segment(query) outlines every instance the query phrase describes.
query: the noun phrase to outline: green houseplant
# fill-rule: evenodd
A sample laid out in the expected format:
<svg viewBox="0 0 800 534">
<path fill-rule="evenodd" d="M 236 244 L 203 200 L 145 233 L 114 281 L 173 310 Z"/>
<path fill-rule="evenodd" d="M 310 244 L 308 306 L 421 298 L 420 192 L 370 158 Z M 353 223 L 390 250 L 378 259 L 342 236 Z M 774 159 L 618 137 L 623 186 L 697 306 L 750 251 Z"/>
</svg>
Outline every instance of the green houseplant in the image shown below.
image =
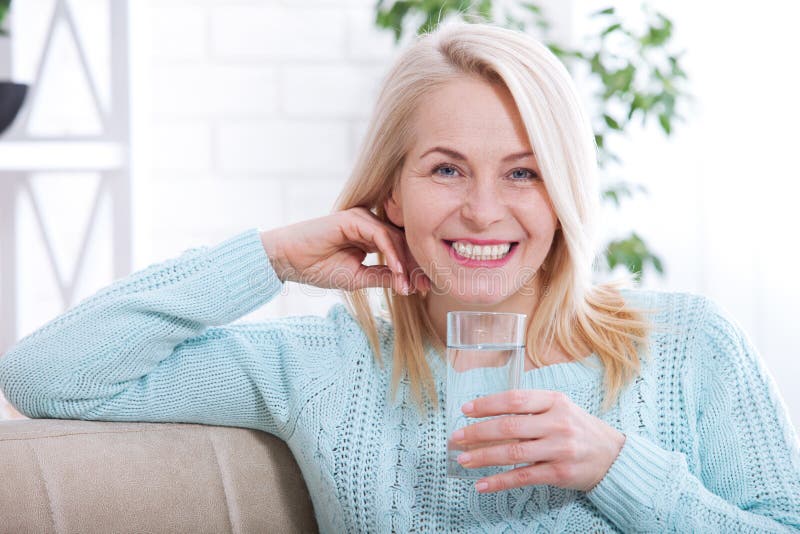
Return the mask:
<svg viewBox="0 0 800 534">
<path fill-rule="evenodd" d="M 614 138 L 622 136 L 631 122 L 638 119 L 644 124 L 654 117 L 666 136 L 671 135 L 675 121 L 683 119 L 675 110 L 682 101 L 689 98 L 685 85 L 687 77 L 680 65 L 680 54 L 671 52 L 672 20 L 642 4 L 647 26 L 641 31 L 630 29 L 611 6 L 591 14 L 599 30 L 588 38 L 582 49 L 571 49 L 549 38 L 550 23 L 539 5 L 529 2 L 515 2 L 503 9 L 493 5 L 492 0 L 399 0 L 392 2 L 377 0 L 375 22 L 377 27 L 392 30 L 397 44 L 405 33 L 412 30 L 419 34 L 432 30 L 442 20 L 453 14 L 468 22 L 489 21 L 522 31 L 532 31 L 572 70 L 581 66 L 588 74 L 589 81 L 598 87 L 592 98 L 592 109 L 599 164 L 604 181 L 602 200 L 619 207 L 622 201 L 637 192 L 647 193 L 646 186 L 619 178 L 616 168 L 622 161 L 612 148 Z M 619 265 L 627 268 L 639 282 L 648 265 L 663 277 L 665 271 L 662 260 L 634 230 L 628 235 L 612 240 L 605 247 L 606 266 L 610 271 Z"/>
</svg>

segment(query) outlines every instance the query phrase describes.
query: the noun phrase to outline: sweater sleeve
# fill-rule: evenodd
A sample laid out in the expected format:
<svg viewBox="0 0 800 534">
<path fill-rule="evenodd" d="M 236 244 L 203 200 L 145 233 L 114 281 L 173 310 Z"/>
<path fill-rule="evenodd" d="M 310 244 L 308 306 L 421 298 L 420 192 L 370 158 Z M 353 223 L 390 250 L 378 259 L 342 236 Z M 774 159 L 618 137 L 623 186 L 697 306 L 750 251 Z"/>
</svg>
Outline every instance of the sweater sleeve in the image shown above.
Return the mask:
<svg viewBox="0 0 800 534">
<path fill-rule="evenodd" d="M 227 325 L 271 300 L 283 288 L 262 245 L 259 231 L 253 227 L 218 244 L 185 250 L 180 256 L 145 268 L 104 288 L 16 343 L 0 361 L 0 386 L 9 402 L 27 417 L 116 421 L 181 422 L 254 428 L 288 439 L 292 423 L 306 396 L 313 393 L 314 385 L 330 380 L 337 363 L 329 361 L 339 353 L 334 307 L 327 317 L 310 316 L 277 318 L 260 323 Z"/>
<path fill-rule="evenodd" d="M 691 474 L 683 453 L 665 450 L 648 438 L 629 433 L 622 450 L 603 480 L 587 494 L 588 498 L 623 531 L 670 532 L 800 532 L 800 443 L 776 386 L 754 346 L 743 330 L 723 308 L 710 299 L 704 298 L 706 313 L 696 340 L 696 382 L 701 388 L 697 394 L 697 437 L 701 467 L 699 477 Z"/>
</svg>

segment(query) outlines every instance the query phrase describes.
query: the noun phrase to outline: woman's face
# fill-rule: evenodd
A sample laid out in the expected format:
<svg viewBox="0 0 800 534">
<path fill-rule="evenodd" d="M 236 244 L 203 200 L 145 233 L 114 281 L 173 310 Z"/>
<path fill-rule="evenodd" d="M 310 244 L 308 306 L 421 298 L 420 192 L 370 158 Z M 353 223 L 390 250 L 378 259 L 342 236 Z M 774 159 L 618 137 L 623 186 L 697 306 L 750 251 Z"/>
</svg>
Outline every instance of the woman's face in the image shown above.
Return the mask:
<svg viewBox="0 0 800 534">
<path fill-rule="evenodd" d="M 384 207 L 392 223 L 404 227 L 409 250 L 433 283 L 428 298 L 441 298 L 486 309 L 497 307 L 510 297 L 534 293 L 533 277 L 549 252 L 558 224 L 522 122 L 510 93 L 504 88 L 473 78 L 458 78 L 431 93 L 415 111 L 413 145 L 406 155 L 399 183 Z M 487 241 L 500 244 L 497 250 L 475 249 Z"/>
</svg>

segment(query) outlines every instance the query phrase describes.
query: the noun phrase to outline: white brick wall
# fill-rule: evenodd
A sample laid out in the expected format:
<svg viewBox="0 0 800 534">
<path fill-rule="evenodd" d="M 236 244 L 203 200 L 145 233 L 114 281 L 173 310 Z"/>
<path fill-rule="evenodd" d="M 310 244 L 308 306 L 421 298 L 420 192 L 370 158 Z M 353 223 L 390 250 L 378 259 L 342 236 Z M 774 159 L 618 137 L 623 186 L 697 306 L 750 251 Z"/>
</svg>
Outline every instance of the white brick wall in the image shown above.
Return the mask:
<svg viewBox="0 0 800 534">
<path fill-rule="evenodd" d="M 225 60 L 309 60 L 313 61 L 345 59 L 346 13 L 338 6 L 306 8 L 285 6 L 274 2 L 260 1 L 245 5 L 228 5 L 212 7 L 210 11 L 210 37 L 211 53 L 214 58 Z"/>
<path fill-rule="evenodd" d="M 296 178 L 330 172 L 345 173 L 348 161 L 348 120 L 280 119 L 272 120 L 224 120 L 219 123 L 216 148 L 219 158 L 220 170 L 224 172 L 261 172 Z"/>
<path fill-rule="evenodd" d="M 375 28 L 374 0 L 312 0 L 301 4 L 268 0 L 138 0 L 131 5 L 139 22 L 140 55 L 145 53 L 137 83 L 144 98 L 134 99 L 134 113 L 141 113 L 137 133 L 145 142 L 138 152 L 148 154 L 146 167 L 139 169 L 139 178 L 149 182 L 138 208 L 148 250 L 137 262 L 146 265 L 176 255 L 189 246 L 212 244 L 248 227 L 271 228 L 328 214 L 350 170 L 382 79 L 398 50 L 391 32 Z M 243 320 L 254 320 L 280 314 L 324 314 L 332 303 L 340 301 L 334 292 L 289 283 L 284 294 Z"/>
<path fill-rule="evenodd" d="M 136 5 L 149 3 L 135 2 L 131 9 L 148 9 L 146 21 L 150 26 L 149 31 L 152 36 L 152 41 L 160 57 L 165 60 L 184 60 L 188 59 L 201 60 L 206 57 L 207 41 L 207 18 L 206 9 L 197 7 L 191 2 L 168 1 L 159 3 L 157 9 L 149 10 L 150 6 Z"/>
<path fill-rule="evenodd" d="M 372 102 L 377 97 L 378 85 L 387 68 L 383 65 L 371 66 L 354 65 L 343 62 L 332 62 L 328 64 L 287 66 L 284 71 L 284 110 L 288 116 L 299 117 L 324 117 L 341 118 L 368 117 L 372 110 L 364 104 Z"/>
<path fill-rule="evenodd" d="M 157 97 L 153 102 L 154 112 L 162 116 L 220 118 L 259 116 L 275 116 L 279 109 L 277 68 L 272 66 L 215 64 L 204 61 L 191 63 L 175 62 L 156 63 L 153 68 L 153 80 L 171 80 L 168 84 L 159 85 Z"/>
</svg>

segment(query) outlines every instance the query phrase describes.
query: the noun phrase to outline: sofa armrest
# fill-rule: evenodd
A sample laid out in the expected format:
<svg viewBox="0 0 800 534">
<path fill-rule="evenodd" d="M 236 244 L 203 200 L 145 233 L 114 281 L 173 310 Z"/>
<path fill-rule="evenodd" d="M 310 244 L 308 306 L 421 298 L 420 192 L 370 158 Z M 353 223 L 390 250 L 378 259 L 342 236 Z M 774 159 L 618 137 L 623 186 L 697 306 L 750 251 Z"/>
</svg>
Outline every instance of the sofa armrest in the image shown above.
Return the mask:
<svg viewBox="0 0 800 534">
<path fill-rule="evenodd" d="M 318 530 L 309 496 L 301 473 L 287 445 L 275 436 L 252 429 L 177 423 L 131 423 L 52 419 L 0 420 L 0 525 L 9 532 L 150 532 L 238 532 L 314 532 Z"/>
</svg>

